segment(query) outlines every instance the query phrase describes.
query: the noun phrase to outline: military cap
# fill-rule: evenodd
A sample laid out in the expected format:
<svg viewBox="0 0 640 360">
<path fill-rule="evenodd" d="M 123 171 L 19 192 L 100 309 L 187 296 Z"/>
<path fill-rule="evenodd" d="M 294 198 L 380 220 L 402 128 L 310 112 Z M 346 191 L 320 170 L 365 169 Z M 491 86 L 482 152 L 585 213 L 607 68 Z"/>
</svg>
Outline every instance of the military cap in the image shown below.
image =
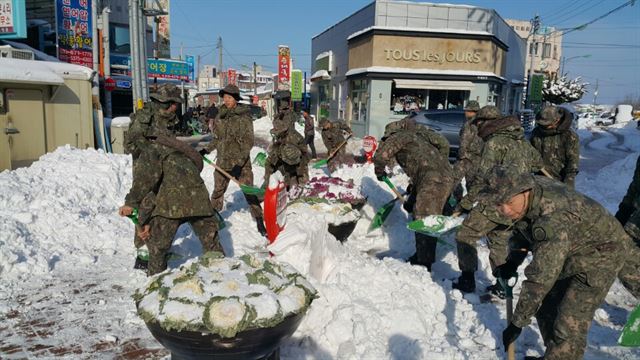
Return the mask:
<svg viewBox="0 0 640 360">
<path fill-rule="evenodd" d="M 286 164 L 291 165 L 296 165 L 300 163 L 302 154 L 300 150 L 297 146 L 290 144 L 284 144 L 281 149 L 281 158 Z"/>
<path fill-rule="evenodd" d="M 235 85 L 231 84 L 229 84 L 219 91 L 219 96 L 222 97 L 226 94 L 230 95 L 236 99 L 236 101 L 240 101 L 241 99 L 240 92 L 239 88 Z"/>
<path fill-rule="evenodd" d="M 506 203 L 514 196 L 525 191 L 532 189 L 535 185 L 534 176 L 527 172 L 521 172 L 516 167 L 497 165 L 491 169 L 485 181 L 485 185 L 481 190 L 479 194 L 478 200 L 485 205 L 500 205 Z"/>
<path fill-rule="evenodd" d="M 158 86 L 155 91 L 150 94 L 150 97 L 155 100 L 162 103 L 172 102 L 181 103 L 183 102 L 180 89 L 176 85 L 165 83 Z"/>
<path fill-rule="evenodd" d="M 474 100 L 470 100 L 464 108 L 464 111 L 472 111 L 477 112 L 480 110 L 480 106 L 478 102 Z"/>
<path fill-rule="evenodd" d="M 541 111 L 536 118 L 536 123 L 545 126 L 550 125 L 554 123 L 560 119 L 563 115 L 558 107 L 554 106 L 548 106 Z"/>
<path fill-rule="evenodd" d="M 387 124 L 385 127 L 385 131 L 382 139 L 385 139 L 397 132 L 404 129 L 405 125 L 404 121 L 403 120 L 399 120 Z"/>
<path fill-rule="evenodd" d="M 478 111 L 476 116 L 476 120 L 491 120 L 500 118 L 502 115 L 500 111 L 496 106 L 488 105 L 483 107 Z"/>
</svg>

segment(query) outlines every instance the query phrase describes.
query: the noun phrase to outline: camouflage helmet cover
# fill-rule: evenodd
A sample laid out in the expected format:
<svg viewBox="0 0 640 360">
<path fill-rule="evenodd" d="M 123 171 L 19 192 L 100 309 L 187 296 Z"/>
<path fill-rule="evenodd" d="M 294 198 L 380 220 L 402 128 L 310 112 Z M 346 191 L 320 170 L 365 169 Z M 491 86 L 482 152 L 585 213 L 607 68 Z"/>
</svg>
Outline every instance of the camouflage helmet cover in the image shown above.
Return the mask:
<svg viewBox="0 0 640 360">
<path fill-rule="evenodd" d="M 500 111 L 496 106 L 488 105 L 483 107 L 477 112 L 476 119 L 479 120 L 491 120 L 500 118 L 502 115 Z"/>
<path fill-rule="evenodd" d="M 480 110 L 480 106 L 478 102 L 474 100 L 472 100 L 468 102 L 464 109 L 464 111 L 472 111 L 477 112 Z"/>
<path fill-rule="evenodd" d="M 150 94 L 150 97 L 155 100 L 162 103 L 172 102 L 181 103 L 183 102 L 180 89 L 175 85 L 166 83 L 158 86 L 155 91 Z"/>
<path fill-rule="evenodd" d="M 485 185 L 482 189 L 479 194 L 478 200 L 485 205 L 500 205 L 506 203 L 514 196 L 525 191 L 532 189 L 535 185 L 534 176 L 527 172 L 523 173 L 515 167 L 498 165 L 492 168 L 485 181 Z"/>
<path fill-rule="evenodd" d="M 540 125 L 547 126 L 552 124 L 556 122 L 561 119 L 563 114 L 558 107 L 554 106 L 548 106 L 541 111 L 536 118 L 536 123 Z"/>
<path fill-rule="evenodd" d="M 294 145 L 290 144 L 284 144 L 281 149 L 281 158 L 286 164 L 291 165 L 296 165 L 300 163 L 302 154 L 299 148 Z"/>
<path fill-rule="evenodd" d="M 383 137 L 384 140 L 393 134 L 404 129 L 405 125 L 404 121 L 403 120 L 399 120 L 387 124 L 385 127 L 385 131 Z"/>
</svg>

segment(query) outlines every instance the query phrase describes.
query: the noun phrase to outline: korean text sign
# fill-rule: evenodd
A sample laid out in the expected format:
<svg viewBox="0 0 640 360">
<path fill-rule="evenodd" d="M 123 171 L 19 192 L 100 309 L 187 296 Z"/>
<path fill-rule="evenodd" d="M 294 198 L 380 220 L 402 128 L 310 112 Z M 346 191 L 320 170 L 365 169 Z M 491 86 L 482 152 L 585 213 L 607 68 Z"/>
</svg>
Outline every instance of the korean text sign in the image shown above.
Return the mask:
<svg viewBox="0 0 640 360">
<path fill-rule="evenodd" d="M 56 0 L 57 30 L 58 54 L 61 61 L 93 68 L 92 39 L 91 0 Z"/>
</svg>

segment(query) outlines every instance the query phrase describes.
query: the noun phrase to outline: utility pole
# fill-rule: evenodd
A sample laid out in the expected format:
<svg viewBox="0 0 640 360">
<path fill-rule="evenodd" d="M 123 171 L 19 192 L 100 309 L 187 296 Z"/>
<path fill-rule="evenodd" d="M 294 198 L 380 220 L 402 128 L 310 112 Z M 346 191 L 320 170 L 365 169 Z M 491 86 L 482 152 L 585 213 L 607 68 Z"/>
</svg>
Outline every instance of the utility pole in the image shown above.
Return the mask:
<svg viewBox="0 0 640 360">
<path fill-rule="evenodd" d="M 528 50 L 530 53 L 530 65 L 528 70 L 527 79 L 527 85 L 526 100 L 527 108 L 531 106 L 530 98 L 531 82 L 533 73 L 534 65 L 534 55 L 536 51 L 537 47 L 536 38 L 535 36 L 538 31 L 540 27 L 540 16 L 536 14 L 531 21 L 531 28 L 530 33 L 527 39 L 533 36 L 533 39 L 530 46 L 528 40 L 527 43 Z"/>
<path fill-rule="evenodd" d="M 199 77 L 200 67 L 201 55 L 198 55 L 197 57 L 197 61 L 195 75 L 196 86 L 198 89 L 199 91 Z"/>
<path fill-rule="evenodd" d="M 222 38 L 223 37 L 219 36 L 216 48 L 217 48 L 219 52 L 218 67 L 218 75 L 222 81 L 223 63 L 223 43 Z M 225 86 L 224 85 L 221 80 L 220 87 L 221 87 Z"/>
<path fill-rule="evenodd" d="M 104 57 L 103 63 L 104 65 L 104 76 L 105 80 L 111 77 L 110 70 L 110 48 L 109 25 L 109 21 L 110 7 L 104 7 L 102 11 L 102 26 Z M 112 96 L 111 91 L 105 91 L 105 116 L 111 118 L 112 116 Z"/>
<path fill-rule="evenodd" d="M 138 100 L 141 99 L 141 81 L 139 71 L 140 66 L 139 62 L 138 31 L 139 33 L 137 17 L 138 13 L 137 9 L 138 5 L 138 0 L 129 0 L 129 14 L 130 36 L 131 58 L 131 62 L 130 67 L 131 71 L 132 83 L 133 107 L 135 112 L 138 108 Z"/>
<path fill-rule="evenodd" d="M 254 91 L 254 95 L 257 96 L 257 67 L 256 62 L 253 62 L 253 73 Z"/>
</svg>

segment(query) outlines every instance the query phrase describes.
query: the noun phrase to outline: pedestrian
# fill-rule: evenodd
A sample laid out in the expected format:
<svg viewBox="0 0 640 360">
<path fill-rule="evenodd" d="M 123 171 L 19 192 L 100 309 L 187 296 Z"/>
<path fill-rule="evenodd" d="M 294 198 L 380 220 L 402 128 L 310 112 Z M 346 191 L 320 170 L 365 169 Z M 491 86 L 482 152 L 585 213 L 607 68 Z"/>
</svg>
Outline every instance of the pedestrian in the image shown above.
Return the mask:
<svg viewBox="0 0 640 360">
<path fill-rule="evenodd" d="M 139 233 L 140 238 L 145 242 L 149 250 L 148 275 L 153 275 L 166 270 L 168 253 L 178 228 L 182 223 L 189 223 L 200 240 L 204 252 L 211 251 L 224 252 L 218 240 L 218 223 L 216 219 L 218 215 L 208 200 L 208 192 L 200 175 L 203 166 L 201 156 L 187 144 L 177 140 L 169 129 L 174 125 L 177 119 L 175 112 L 180 101 L 179 92 L 174 94 L 172 86 L 160 89 L 152 98 L 168 106 L 155 114 L 155 123 L 146 132 L 144 136 L 148 143 L 141 152 L 133 171 L 133 181 L 131 189 L 125 198 L 125 203 L 119 210 L 120 216 L 130 216 L 135 208 L 139 208 L 151 192 L 155 197 L 155 205 L 149 216 L 138 219 L 142 229 Z"/>
<path fill-rule="evenodd" d="M 215 122 L 218 115 L 219 111 L 215 104 L 216 103 L 212 103 L 210 107 L 206 110 L 205 115 L 204 121 L 205 123 L 205 127 L 207 127 L 212 134 L 213 132 L 216 124 Z"/>
<path fill-rule="evenodd" d="M 397 162 L 410 179 L 412 186 L 410 197 L 414 197 L 416 201 L 406 201 L 404 204 L 407 211 L 413 214 L 414 219 L 420 219 L 429 215 L 440 215 L 448 198 L 453 178 L 447 156 L 443 155 L 437 148 L 420 136 L 415 131 L 402 128 L 402 124 L 395 122 L 387 125 L 380 145 L 373 158 L 375 175 L 380 182 L 387 176 L 386 167 Z M 420 233 L 415 233 L 415 241 L 416 253 L 409 259 L 412 264 L 425 266 L 430 271 L 435 260 L 437 239 Z"/>
<path fill-rule="evenodd" d="M 249 106 L 238 103 L 241 99 L 239 87 L 229 84 L 219 91 L 219 95 L 223 100 L 223 104 L 219 110 L 213 134 L 213 139 L 205 151 L 210 152 L 217 149 L 216 165 L 227 172 L 241 183 L 251 186 L 253 185 L 253 173 L 250 158 L 250 152 L 254 143 L 254 131 Z M 224 198 L 230 180 L 218 171 L 214 171 L 214 189 L 211 195 L 211 204 L 216 211 L 222 211 Z M 244 194 L 252 216 L 256 221 L 258 232 L 263 236 L 267 235 L 263 219 L 263 215 L 259 200 L 256 195 L 250 195 Z"/>
<path fill-rule="evenodd" d="M 301 186 L 308 182 L 309 178 L 308 167 L 309 157 L 305 140 L 294 128 L 290 126 L 286 120 L 275 120 L 271 132 L 274 141 L 269 148 L 268 155 L 265 165 L 265 184 L 269 184 L 270 176 L 278 170 L 284 177 L 284 181 L 288 189 L 294 186 Z"/>
<path fill-rule="evenodd" d="M 476 243 L 486 235 L 490 250 L 489 263 L 494 274 L 497 267 L 505 262 L 509 254 L 509 241 L 512 232 L 508 230 L 510 221 L 493 209 L 474 206 L 478 192 L 492 168 L 497 165 L 513 166 L 524 173 L 534 173 L 540 170 L 542 166 L 542 161 L 540 155 L 524 137 L 524 131 L 518 119 L 511 116 L 503 117 L 498 108 L 490 105 L 479 109 L 475 119 L 478 130 L 478 135 L 484 142 L 478 165 L 475 169 L 474 179 L 467 179 L 467 194 L 458 204 L 460 209 L 468 214 L 456 236 L 459 267 L 462 273 L 458 281 L 453 283 L 453 287 L 463 292 L 475 292 L 475 273 L 478 263 Z M 490 292 L 497 293 L 502 289 L 497 283 L 487 288 Z"/>
<path fill-rule="evenodd" d="M 622 225 L 627 234 L 633 239 L 636 249 L 640 249 L 640 156 L 636 162 L 636 166 L 632 180 L 625 195 L 620 204 L 615 216 Z M 636 298 L 640 300 L 640 256 L 633 261 L 633 257 L 629 257 L 619 274 L 619 278 L 621 282 Z"/>
<path fill-rule="evenodd" d="M 329 156 L 335 152 L 335 154 L 329 161 L 327 166 L 330 172 L 334 172 L 339 166 L 348 161 L 346 154 L 346 143 L 345 133 L 352 136 L 352 131 L 344 121 L 338 121 L 332 122 L 326 118 L 322 118 L 319 123 L 321 130 L 321 134 L 323 142 L 328 152 L 327 156 Z"/>
<path fill-rule="evenodd" d="M 314 141 L 315 135 L 315 128 L 314 119 L 307 113 L 309 112 L 303 111 L 304 123 L 304 143 L 310 147 L 311 151 L 311 158 L 315 160 L 317 157 Z"/>
<path fill-rule="evenodd" d="M 544 168 L 553 178 L 565 183 L 571 188 L 575 188 L 575 179 L 578 172 L 579 152 L 579 139 L 576 133 L 571 128 L 573 117 L 571 113 L 555 106 L 547 106 L 539 114 L 530 141 L 534 148 L 540 152 L 544 164 Z"/>
<path fill-rule="evenodd" d="M 486 184 L 479 194 L 478 199 L 482 206 L 494 208 L 515 223 L 515 227 L 530 241 L 532 260 L 524 271 L 526 278 L 523 282 L 518 301 L 510 323 L 503 333 L 503 344 L 505 348 L 517 339 L 523 328 L 530 324 L 534 314 L 546 348 L 544 360 L 561 359 L 565 360 L 582 359 L 587 343 L 587 334 L 595 312 L 602 303 L 624 262 L 631 241 L 618 221 L 602 206 L 586 196 L 572 190 L 562 183 L 542 176 L 536 176 L 512 167 L 495 167 L 487 178 Z M 503 279 L 511 278 L 517 269 L 507 262 L 497 269 Z"/>
</svg>

